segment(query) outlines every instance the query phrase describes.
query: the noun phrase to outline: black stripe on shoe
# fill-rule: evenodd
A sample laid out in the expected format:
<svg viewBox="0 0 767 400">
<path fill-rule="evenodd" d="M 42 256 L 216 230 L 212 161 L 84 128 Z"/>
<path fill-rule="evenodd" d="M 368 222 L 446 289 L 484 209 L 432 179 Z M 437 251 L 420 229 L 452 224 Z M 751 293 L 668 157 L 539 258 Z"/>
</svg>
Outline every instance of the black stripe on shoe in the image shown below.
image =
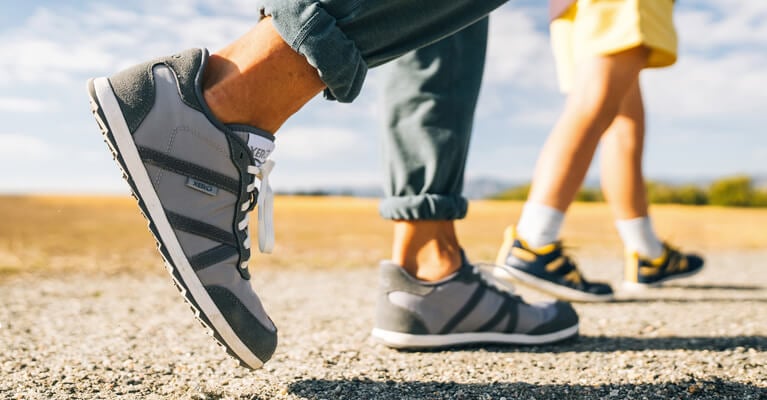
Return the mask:
<svg viewBox="0 0 767 400">
<path fill-rule="evenodd" d="M 160 168 L 166 170 L 204 182 L 236 195 L 240 195 L 240 184 L 237 180 L 206 168 L 186 161 L 175 158 L 161 152 L 141 146 L 136 146 L 142 160 L 146 163 Z"/>
<path fill-rule="evenodd" d="M 514 313 L 509 313 L 509 319 L 503 332 L 508 333 L 513 333 L 516 328 L 518 320 L 519 309 L 519 305 L 517 302 L 516 306 L 515 311 Z"/>
<path fill-rule="evenodd" d="M 484 332 L 489 331 L 502 321 L 503 318 L 510 314 L 508 311 L 508 307 L 512 304 L 511 300 L 508 296 L 504 296 L 504 300 L 500 305 L 494 316 L 477 329 L 480 332 Z"/>
<path fill-rule="evenodd" d="M 189 258 L 189 262 L 193 269 L 196 271 L 223 261 L 233 256 L 238 255 L 237 249 L 226 244 L 222 244 L 200 253 Z"/>
<path fill-rule="evenodd" d="M 167 210 L 165 212 L 170 223 L 173 227 L 182 231 L 210 239 L 227 245 L 234 248 L 238 248 L 237 241 L 234 235 L 215 226 L 174 213 Z"/>
<path fill-rule="evenodd" d="M 469 314 L 470 314 L 481 300 L 486 290 L 486 286 L 479 283 L 477 288 L 469 299 L 461 308 L 445 325 L 440 332 L 440 334 L 445 334 L 449 333 Z"/>
<path fill-rule="evenodd" d="M 509 309 L 514 303 L 511 297 L 507 296 L 504 296 L 504 300 L 498 308 L 498 311 L 494 312 L 496 314 L 476 330 L 479 332 L 488 332 L 501 322 L 508 315 L 510 319 L 516 320 L 516 312 L 510 312 Z"/>
</svg>

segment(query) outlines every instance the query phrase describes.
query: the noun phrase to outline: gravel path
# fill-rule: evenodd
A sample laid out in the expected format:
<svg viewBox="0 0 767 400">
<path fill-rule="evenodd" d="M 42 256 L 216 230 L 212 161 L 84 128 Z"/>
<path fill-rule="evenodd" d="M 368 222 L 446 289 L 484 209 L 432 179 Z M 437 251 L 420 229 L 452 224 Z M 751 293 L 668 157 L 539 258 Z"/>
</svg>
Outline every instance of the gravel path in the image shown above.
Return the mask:
<svg viewBox="0 0 767 400">
<path fill-rule="evenodd" d="M 200 328 L 168 279 L 158 272 L 142 275 L 88 276 L 83 274 L 53 277 L 17 276 L 0 281 L 0 398 L 39 399 L 99 398 L 286 399 L 562 399 L 598 398 L 619 399 L 767 399 L 767 276 L 764 269 L 765 252 L 709 255 L 708 270 L 683 285 L 653 290 L 609 304 L 576 305 L 582 319 L 580 339 L 551 347 L 476 347 L 437 352 L 397 352 L 374 343 L 367 335 L 371 327 L 376 276 L 373 268 L 317 270 L 255 271 L 257 288 L 281 331 L 281 343 L 274 358 L 259 372 L 239 368 Z M 592 277 L 618 281 L 620 267 L 604 260 L 580 260 Z M 522 289 L 527 298 L 542 298 Z"/>
</svg>

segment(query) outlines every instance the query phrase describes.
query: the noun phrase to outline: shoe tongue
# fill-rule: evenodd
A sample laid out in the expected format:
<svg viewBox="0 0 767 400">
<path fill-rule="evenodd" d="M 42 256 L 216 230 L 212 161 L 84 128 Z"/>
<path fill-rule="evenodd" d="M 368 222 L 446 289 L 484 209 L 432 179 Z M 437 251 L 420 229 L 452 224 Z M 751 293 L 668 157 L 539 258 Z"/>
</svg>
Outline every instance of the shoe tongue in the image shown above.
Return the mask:
<svg viewBox="0 0 767 400">
<path fill-rule="evenodd" d="M 272 135 L 254 128 L 242 126 L 231 126 L 232 131 L 245 141 L 252 152 L 254 162 L 258 166 L 262 165 L 268 158 L 275 147 L 274 139 Z"/>
</svg>

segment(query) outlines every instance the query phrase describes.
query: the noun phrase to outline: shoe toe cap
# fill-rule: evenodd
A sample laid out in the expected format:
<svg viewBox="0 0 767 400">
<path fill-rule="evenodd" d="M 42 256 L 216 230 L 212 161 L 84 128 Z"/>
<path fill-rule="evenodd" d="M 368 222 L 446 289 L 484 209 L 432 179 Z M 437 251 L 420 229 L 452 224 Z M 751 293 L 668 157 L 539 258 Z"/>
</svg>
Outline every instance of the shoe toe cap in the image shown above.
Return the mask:
<svg viewBox="0 0 767 400">
<path fill-rule="evenodd" d="M 208 286 L 206 289 L 214 302 L 221 312 L 230 328 L 239 339 L 258 359 L 264 362 L 270 359 L 276 348 L 277 344 L 277 330 L 273 325 L 269 326 L 264 326 L 261 322 L 241 300 L 227 289 L 219 286 Z"/>
<path fill-rule="evenodd" d="M 587 291 L 591 294 L 600 295 L 611 295 L 614 293 L 612 288 L 609 284 L 603 283 L 590 283 L 588 289 L 587 287 Z"/>
<path fill-rule="evenodd" d="M 575 310 L 570 303 L 561 301 L 557 301 L 548 305 L 552 310 L 552 317 L 546 322 L 540 325 L 530 332 L 530 334 L 544 334 L 558 332 L 572 327 L 578 324 L 579 318 Z"/>
<path fill-rule="evenodd" d="M 695 254 L 689 254 L 685 257 L 687 258 L 688 268 L 693 271 L 699 269 L 703 267 L 704 262 L 703 258 Z"/>
</svg>

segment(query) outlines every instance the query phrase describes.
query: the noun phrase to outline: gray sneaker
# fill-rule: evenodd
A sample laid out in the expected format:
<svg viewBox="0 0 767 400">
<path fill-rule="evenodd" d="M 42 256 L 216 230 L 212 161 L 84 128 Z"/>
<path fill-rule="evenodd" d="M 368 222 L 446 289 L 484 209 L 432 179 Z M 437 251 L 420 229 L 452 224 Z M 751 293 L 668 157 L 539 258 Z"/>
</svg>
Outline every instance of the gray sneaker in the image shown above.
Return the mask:
<svg viewBox="0 0 767 400">
<path fill-rule="evenodd" d="M 91 79 L 88 83 L 92 111 L 113 154 L 132 190 L 155 238 L 168 270 L 179 289 L 209 333 L 246 367 L 258 368 L 271 357 L 277 344 L 277 330 L 251 286 L 247 267 L 250 256 L 250 241 L 248 233 L 248 215 L 259 200 L 259 244 L 263 251 L 270 251 L 273 241 L 271 230 L 271 192 L 267 176 L 273 164 L 266 159 L 275 146 L 271 134 L 246 126 L 225 126 L 212 115 L 202 96 L 201 81 L 208 56 L 207 49 L 194 49 L 129 68 L 111 77 Z M 257 190 L 255 177 L 260 178 L 261 190 Z"/>
<path fill-rule="evenodd" d="M 577 335 L 579 327 L 577 314 L 569 304 L 564 302 L 529 304 L 495 283 L 492 278 L 485 276 L 465 259 L 463 266 L 453 275 L 439 282 L 427 283 L 413 278 L 398 265 L 385 261 L 380 265 L 380 285 L 376 313 L 376 325 L 372 332 L 373 337 L 389 347 L 407 349 L 425 349 L 477 343 L 491 343 L 535 345 L 557 342 Z"/>
</svg>

